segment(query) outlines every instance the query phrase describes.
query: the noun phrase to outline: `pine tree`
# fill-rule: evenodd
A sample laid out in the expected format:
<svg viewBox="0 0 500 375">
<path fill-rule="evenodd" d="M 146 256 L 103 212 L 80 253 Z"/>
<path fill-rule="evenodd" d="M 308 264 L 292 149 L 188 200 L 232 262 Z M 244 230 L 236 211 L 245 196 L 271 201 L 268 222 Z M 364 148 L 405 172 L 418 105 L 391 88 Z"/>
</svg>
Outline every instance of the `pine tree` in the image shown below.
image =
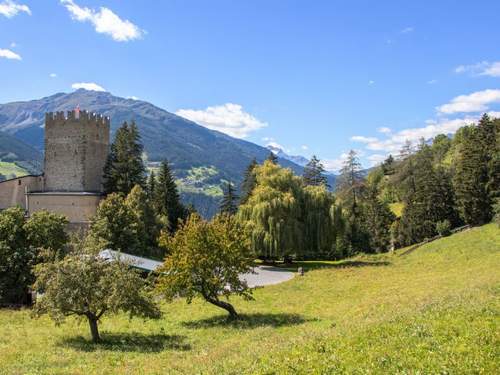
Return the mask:
<svg viewBox="0 0 500 375">
<path fill-rule="evenodd" d="M 341 198 L 346 209 L 346 228 L 345 233 L 351 249 L 351 253 L 357 251 L 364 251 L 368 246 L 368 237 L 362 226 L 362 212 L 359 205 L 363 187 L 363 178 L 361 170 L 361 165 L 355 151 L 351 150 L 348 155 L 340 172 L 338 188 L 338 193 Z"/>
<path fill-rule="evenodd" d="M 240 204 L 245 204 L 248 200 L 256 184 L 255 169 L 258 164 L 255 157 L 248 166 L 245 171 L 242 184 L 241 185 L 241 191 Z"/>
<path fill-rule="evenodd" d="M 224 194 L 221 202 L 219 211 L 222 214 L 234 215 L 237 211 L 238 207 L 238 197 L 233 186 L 231 182 L 227 182 L 224 189 Z"/>
<path fill-rule="evenodd" d="M 176 183 L 171 171 L 168 161 L 162 161 L 156 183 L 156 191 L 154 194 L 154 206 L 158 214 L 166 218 L 167 218 L 170 232 L 174 232 L 177 228 L 179 220 L 183 220 L 186 215 L 186 211 L 180 201 L 180 197 L 178 192 Z"/>
<path fill-rule="evenodd" d="M 492 202 L 487 190 L 487 184 L 489 180 L 488 167 L 486 163 L 487 158 L 482 137 L 477 127 L 465 135 L 459 147 L 458 159 L 456 160 L 455 173 L 453 180 L 453 184 L 455 192 L 457 205 L 462 218 L 467 224 L 478 225 L 484 224 L 490 220 L 492 216 Z"/>
<path fill-rule="evenodd" d="M 157 254 L 157 241 L 160 231 L 160 224 L 153 209 L 151 200 L 149 200 L 146 192 L 137 184 L 127 196 L 124 203 L 135 217 L 135 229 L 137 234 L 138 246 L 138 250 L 142 255 L 151 256 L 157 256 L 162 254 Z"/>
<path fill-rule="evenodd" d="M 395 172 L 395 167 L 394 163 L 395 163 L 394 159 L 392 155 L 389 155 L 384 161 L 381 166 L 382 170 L 384 175 L 389 176 L 394 174 Z"/>
<path fill-rule="evenodd" d="M 145 183 L 145 169 L 142 157 L 143 147 L 140 141 L 140 136 L 135 121 L 129 125 L 125 121 L 122 126 L 118 129 L 104 168 L 104 190 L 107 195 L 114 192 L 126 195 L 130 192 L 135 185 L 144 187 Z"/>
<path fill-rule="evenodd" d="M 363 209 L 363 225 L 366 232 L 369 236 L 369 248 L 365 250 L 380 253 L 388 250 L 391 243 L 391 238 L 390 227 L 395 219 L 394 215 L 386 203 L 381 201 L 378 196 L 378 192 L 375 186 L 369 186 L 367 189 Z"/>
<path fill-rule="evenodd" d="M 350 150 L 346 160 L 344 161 L 342 169 L 340 171 L 338 186 L 338 190 L 344 201 L 344 206 L 351 210 L 353 214 L 357 214 L 355 212 L 361 192 L 363 180 L 361 169 L 361 165 L 357 156 L 357 154 L 354 150 Z"/>
<path fill-rule="evenodd" d="M 306 186 L 328 186 L 327 178 L 324 174 L 325 170 L 323 165 L 319 159 L 314 155 L 304 168 L 303 177 L 304 182 Z"/>
<path fill-rule="evenodd" d="M 150 201 L 154 200 L 154 194 L 156 190 L 156 178 L 155 174 L 153 170 L 151 170 L 148 180 L 147 185 L 147 191 L 148 199 L 152 200 Z"/>
<path fill-rule="evenodd" d="M 419 150 L 413 157 L 414 166 L 413 179 L 414 177 L 415 190 L 410 192 L 406 200 L 406 205 L 403 211 L 401 226 L 404 233 L 405 242 L 409 244 L 422 241 L 426 238 L 431 238 L 437 234 L 436 229 L 437 222 L 448 220 L 454 227 L 458 221 L 454 206 L 454 196 L 450 177 L 447 171 L 441 167 L 434 167 L 433 162 L 434 156 L 430 147 L 422 142 Z"/>
<path fill-rule="evenodd" d="M 266 160 L 272 162 L 273 164 L 277 164 L 278 162 L 278 157 L 272 152 L 270 152 Z"/>
</svg>

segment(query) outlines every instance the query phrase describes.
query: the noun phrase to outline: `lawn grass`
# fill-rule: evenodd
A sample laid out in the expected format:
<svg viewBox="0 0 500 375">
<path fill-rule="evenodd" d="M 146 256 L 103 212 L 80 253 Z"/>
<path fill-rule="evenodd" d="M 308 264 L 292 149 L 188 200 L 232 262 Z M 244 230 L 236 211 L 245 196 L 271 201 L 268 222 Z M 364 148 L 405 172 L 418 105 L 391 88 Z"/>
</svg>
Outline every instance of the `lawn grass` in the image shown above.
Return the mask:
<svg viewBox="0 0 500 375">
<path fill-rule="evenodd" d="M 12 162 L 10 162 L 0 161 L 0 173 L 8 178 L 12 178 L 12 176 L 19 177 L 19 176 L 23 176 L 29 174 L 25 169 Z"/>
<path fill-rule="evenodd" d="M 158 321 L 128 320 L 126 316 L 111 316 L 103 319 L 101 328 L 104 344 L 90 345 L 87 325 L 71 320 L 58 328 L 46 318 L 32 320 L 29 311 L 0 310 L 0 373 L 13 374 L 166 374 L 170 373 L 203 374 L 282 374 L 365 373 L 388 374 L 398 373 L 489 374 L 499 373 L 500 255 L 500 229 L 492 224 L 476 228 L 430 243 L 407 255 L 400 253 L 358 257 L 344 262 L 304 262 L 308 272 L 285 283 L 255 290 L 255 301 L 246 302 L 236 298 L 232 300 L 244 319 L 238 323 L 226 324 L 221 311 L 198 300 L 189 305 L 179 301 L 163 306 L 165 317 Z"/>
</svg>

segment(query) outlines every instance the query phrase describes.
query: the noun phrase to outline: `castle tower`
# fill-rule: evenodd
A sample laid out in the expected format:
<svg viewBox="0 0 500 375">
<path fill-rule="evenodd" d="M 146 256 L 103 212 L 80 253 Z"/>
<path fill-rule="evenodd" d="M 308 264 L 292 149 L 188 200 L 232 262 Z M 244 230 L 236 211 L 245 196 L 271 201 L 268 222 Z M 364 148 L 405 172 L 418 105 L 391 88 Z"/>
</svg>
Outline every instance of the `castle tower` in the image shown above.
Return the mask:
<svg viewBox="0 0 500 375">
<path fill-rule="evenodd" d="M 103 170 L 109 150 L 110 118 L 78 110 L 68 111 L 66 117 L 64 112 L 47 113 L 45 120 L 45 134 L 44 191 L 51 192 L 101 192 Z"/>
</svg>

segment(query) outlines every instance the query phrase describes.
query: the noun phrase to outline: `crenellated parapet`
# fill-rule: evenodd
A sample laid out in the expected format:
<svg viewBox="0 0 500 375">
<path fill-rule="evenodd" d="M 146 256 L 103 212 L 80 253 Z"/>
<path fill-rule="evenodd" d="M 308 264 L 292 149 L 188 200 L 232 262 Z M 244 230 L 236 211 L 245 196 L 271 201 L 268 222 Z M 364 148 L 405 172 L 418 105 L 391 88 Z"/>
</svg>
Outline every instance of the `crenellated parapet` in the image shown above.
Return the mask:
<svg viewBox="0 0 500 375">
<path fill-rule="evenodd" d="M 45 126 L 65 125 L 68 121 L 73 122 L 78 121 L 76 122 L 94 123 L 105 126 L 110 127 L 110 118 L 106 116 L 99 114 L 89 112 L 85 110 L 79 111 L 80 110 L 65 111 L 49 112 L 45 114 Z"/>
<path fill-rule="evenodd" d="M 110 121 L 109 117 L 77 109 L 72 111 L 47 113 L 45 119 L 45 151 L 44 155 L 45 177 L 45 191 L 63 191 L 80 192 L 84 191 L 97 192 L 101 191 L 103 170 L 109 149 L 110 127 Z"/>
</svg>

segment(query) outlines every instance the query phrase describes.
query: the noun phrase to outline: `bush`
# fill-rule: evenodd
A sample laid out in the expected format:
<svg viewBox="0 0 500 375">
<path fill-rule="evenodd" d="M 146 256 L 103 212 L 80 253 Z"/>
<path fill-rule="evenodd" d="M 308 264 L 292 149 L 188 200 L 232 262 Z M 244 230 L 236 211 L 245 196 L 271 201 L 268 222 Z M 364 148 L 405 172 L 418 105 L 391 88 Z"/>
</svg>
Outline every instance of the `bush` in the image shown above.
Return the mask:
<svg viewBox="0 0 500 375">
<path fill-rule="evenodd" d="M 451 234 L 451 225 L 449 220 L 444 220 L 437 223 L 436 224 L 436 230 L 440 236 L 447 236 Z"/>
</svg>

